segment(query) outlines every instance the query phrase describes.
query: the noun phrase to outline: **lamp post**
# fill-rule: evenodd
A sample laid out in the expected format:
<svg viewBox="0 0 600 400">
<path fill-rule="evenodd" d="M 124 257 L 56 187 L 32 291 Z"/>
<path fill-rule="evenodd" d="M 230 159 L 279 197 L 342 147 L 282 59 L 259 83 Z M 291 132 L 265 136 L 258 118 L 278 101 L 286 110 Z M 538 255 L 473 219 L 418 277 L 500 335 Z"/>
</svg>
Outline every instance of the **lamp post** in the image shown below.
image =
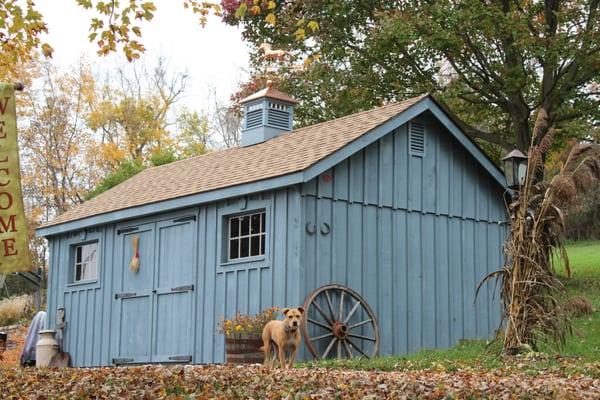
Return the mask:
<svg viewBox="0 0 600 400">
<path fill-rule="evenodd" d="M 507 187 L 514 190 L 519 190 L 524 183 L 527 173 L 528 157 L 516 148 L 505 157 L 501 159 L 504 165 L 504 171 L 507 182 Z"/>
</svg>

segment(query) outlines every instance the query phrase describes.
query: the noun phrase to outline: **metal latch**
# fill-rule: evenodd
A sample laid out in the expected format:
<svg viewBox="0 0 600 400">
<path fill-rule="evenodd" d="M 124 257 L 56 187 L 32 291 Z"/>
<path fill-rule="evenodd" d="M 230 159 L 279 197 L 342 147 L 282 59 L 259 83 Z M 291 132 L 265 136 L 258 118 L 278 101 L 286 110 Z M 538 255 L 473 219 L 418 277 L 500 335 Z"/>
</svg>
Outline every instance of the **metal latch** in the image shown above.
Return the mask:
<svg viewBox="0 0 600 400">
<path fill-rule="evenodd" d="M 124 293 L 119 293 L 115 294 L 115 299 L 121 299 L 135 297 L 137 294 L 133 292 L 128 292 Z"/>
<path fill-rule="evenodd" d="M 135 359 L 131 358 L 113 358 L 113 364 L 118 365 L 118 364 L 122 364 L 133 363 Z"/>
<path fill-rule="evenodd" d="M 180 355 L 178 356 L 170 356 L 169 359 L 171 361 L 187 362 L 191 362 L 192 358 L 192 356 L 190 355 Z"/>
<path fill-rule="evenodd" d="M 194 285 L 192 284 L 193 285 L 188 285 L 171 288 L 171 292 L 180 292 L 193 291 L 194 289 Z"/>
</svg>

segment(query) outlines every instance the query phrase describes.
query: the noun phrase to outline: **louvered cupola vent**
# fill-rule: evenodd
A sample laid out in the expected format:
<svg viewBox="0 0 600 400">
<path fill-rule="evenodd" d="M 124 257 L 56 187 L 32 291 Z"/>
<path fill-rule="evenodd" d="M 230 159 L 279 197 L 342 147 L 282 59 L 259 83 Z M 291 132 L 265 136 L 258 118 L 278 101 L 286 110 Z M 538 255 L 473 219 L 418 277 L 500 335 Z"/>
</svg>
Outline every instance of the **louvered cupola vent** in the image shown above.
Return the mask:
<svg viewBox="0 0 600 400">
<path fill-rule="evenodd" d="M 263 114 L 262 109 L 259 105 L 255 105 L 248 108 L 246 118 L 246 129 L 254 128 L 262 125 L 262 119 Z"/>
<path fill-rule="evenodd" d="M 290 128 L 290 119 L 289 106 L 282 105 L 277 103 L 269 102 L 268 114 L 268 124 L 275 127 L 286 129 Z"/>
<path fill-rule="evenodd" d="M 410 152 L 413 156 L 417 156 L 422 157 L 425 152 L 425 132 L 424 125 L 420 123 L 412 122 L 409 125 L 409 140 Z"/>
<path fill-rule="evenodd" d="M 277 136 L 282 133 L 291 131 L 293 124 L 293 113 L 294 105 L 298 103 L 288 95 L 277 90 L 272 87 L 272 82 L 269 81 L 266 88 L 248 97 L 241 101 L 244 111 L 244 116 L 241 143 L 242 146 L 248 146 L 264 142 Z"/>
</svg>

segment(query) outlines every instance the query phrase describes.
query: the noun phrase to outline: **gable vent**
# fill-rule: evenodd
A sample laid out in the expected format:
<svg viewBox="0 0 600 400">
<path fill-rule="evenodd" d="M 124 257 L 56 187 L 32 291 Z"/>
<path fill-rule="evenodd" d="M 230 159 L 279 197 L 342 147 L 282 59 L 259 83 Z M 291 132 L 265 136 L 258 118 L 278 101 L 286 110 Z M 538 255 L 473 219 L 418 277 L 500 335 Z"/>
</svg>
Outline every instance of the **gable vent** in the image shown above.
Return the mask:
<svg viewBox="0 0 600 400">
<path fill-rule="evenodd" d="M 409 128 L 409 140 L 410 152 L 412 155 L 422 157 L 425 151 L 425 136 L 424 125 L 420 123 L 411 122 Z"/>
<path fill-rule="evenodd" d="M 253 110 L 249 110 L 247 113 L 246 120 L 246 128 L 248 129 L 256 127 L 261 125 L 262 123 L 262 109 L 257 109 Z"/>
</svg>

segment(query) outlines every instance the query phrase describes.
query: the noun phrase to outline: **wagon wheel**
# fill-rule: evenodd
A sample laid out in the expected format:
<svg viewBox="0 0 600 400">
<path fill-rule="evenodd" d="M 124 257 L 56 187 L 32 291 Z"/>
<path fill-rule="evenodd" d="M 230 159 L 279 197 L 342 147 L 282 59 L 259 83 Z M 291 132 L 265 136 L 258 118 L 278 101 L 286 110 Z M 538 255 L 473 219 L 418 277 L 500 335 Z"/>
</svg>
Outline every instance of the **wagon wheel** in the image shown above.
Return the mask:
<svg viewBox="0 0 600 400">
<path fill-rule="evenodd" d="M 351 289 L 340 285 L 332 284 L 320 287 L 311 293 L 305 300 L 302 327 L 302 331 L 306 345 L 313 356 L 318 359 L 333 358 L 373 357 L 378 354 L 380 341 L 378 324 L 374 313 L 364 298 Z"/>
</svg>

